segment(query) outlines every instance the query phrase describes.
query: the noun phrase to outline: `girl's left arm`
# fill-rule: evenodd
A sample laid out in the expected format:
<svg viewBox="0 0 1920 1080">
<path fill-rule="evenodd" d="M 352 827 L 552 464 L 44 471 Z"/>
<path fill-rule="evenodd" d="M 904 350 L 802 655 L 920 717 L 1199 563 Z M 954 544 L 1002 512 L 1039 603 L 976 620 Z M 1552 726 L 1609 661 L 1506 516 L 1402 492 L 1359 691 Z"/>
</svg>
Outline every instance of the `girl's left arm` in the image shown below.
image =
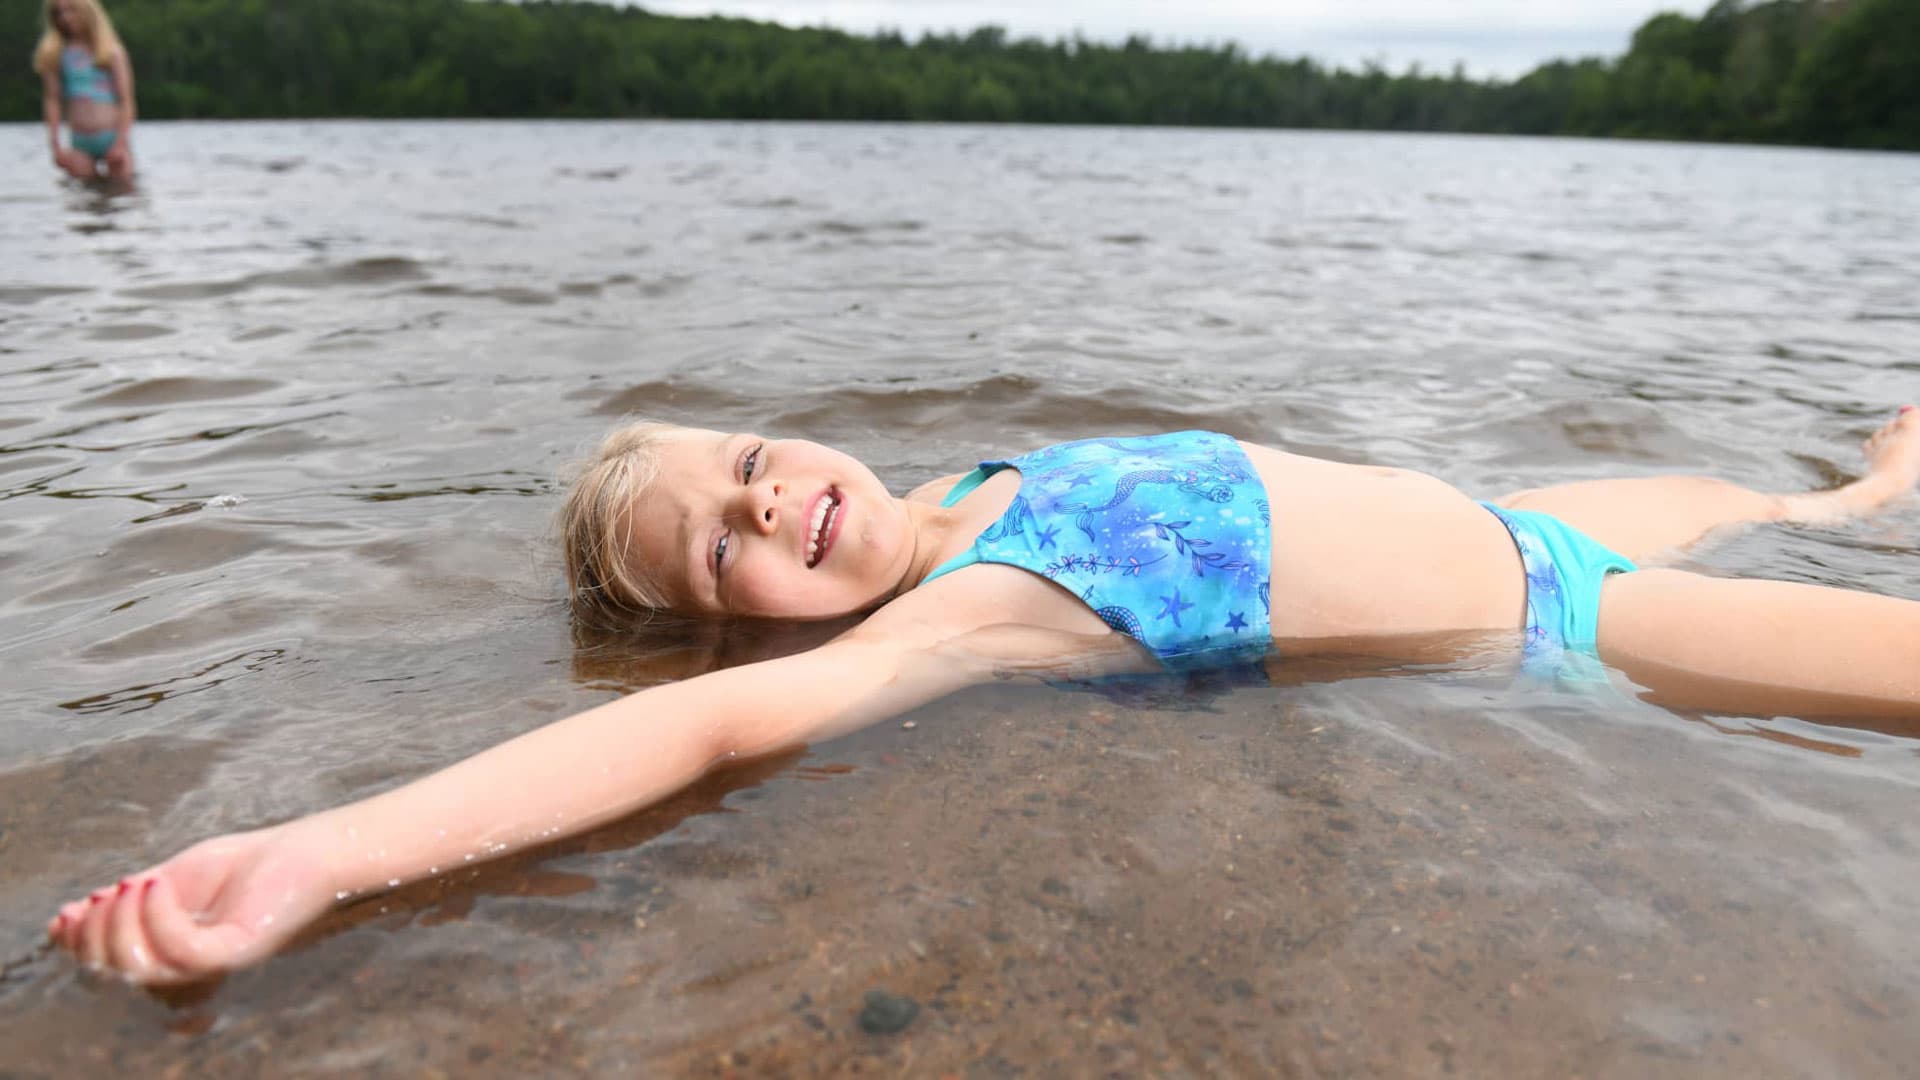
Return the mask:
<svg viewBox="0 0 1920 1080">
<path fill-rule="evenodd" d="M 137 113 L 134 79 L 130 58 L 123 46 L 113 61 L 110 70 L 121 105 L 119 111 L 116 146 L 130 147 L 130 132 Z"/>
</svg>

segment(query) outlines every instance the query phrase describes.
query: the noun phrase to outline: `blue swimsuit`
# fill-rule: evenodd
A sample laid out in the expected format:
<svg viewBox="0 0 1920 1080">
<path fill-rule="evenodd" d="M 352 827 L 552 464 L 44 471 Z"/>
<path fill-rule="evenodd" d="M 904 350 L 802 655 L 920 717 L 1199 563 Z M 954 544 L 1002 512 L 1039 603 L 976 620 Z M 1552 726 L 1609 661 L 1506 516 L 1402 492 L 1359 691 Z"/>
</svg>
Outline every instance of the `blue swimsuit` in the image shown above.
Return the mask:
<svg viewBox="0 0 1920 1080">
<path fill-rule="evenodd" d="M 94 55 L 86 48 L 71 44 L 61 51 L 60 72 L 64 96 L 68 98 L 117 104 L 118 100 L 110 74 L 96 63 Z M 95 158 L 103 158 L 117 140 L 117 131 L 109 130 L 90 132 L 70 131 L 70 142 L 74 148 Z"/>
<path fill-rule="evenodd" d="M 1078 596 L 1113 629 L 1133 637 L 1171 668 L 1210 665 L 1264 655 L 1270 644 L 1270 517 L 1266 491 L 1235 439 L 1212 432 L 1191 431 L 1149 437 L 1087 440 L 1055 445 L 1005 461 L 986 461 L 955 485 L 941 505 L 952 506 L 996 472 L 1017 469 L 1021 486 L 1000 520 L 982 532 L 969 548 L 929 573 L 926 582 L 979 561 L 1011 565 L 1036 573 Z"/>
</svg>

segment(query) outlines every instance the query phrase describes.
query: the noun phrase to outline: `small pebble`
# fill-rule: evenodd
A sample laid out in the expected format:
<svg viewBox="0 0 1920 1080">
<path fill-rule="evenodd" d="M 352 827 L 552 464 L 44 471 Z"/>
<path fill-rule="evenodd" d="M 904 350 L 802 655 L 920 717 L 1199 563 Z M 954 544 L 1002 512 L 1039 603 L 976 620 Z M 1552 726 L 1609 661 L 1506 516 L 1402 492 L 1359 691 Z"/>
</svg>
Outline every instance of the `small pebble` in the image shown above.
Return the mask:
<svg viewBox="0 0 1920 1080">
<path fill-rule="evenodd" d="M 862 1030 L 870 1034 L 882 1035 L 899 1033 L 910 1025 L 920 1010 L 919 1004 L 912 998 L 875 989 L 868 991 L 865 997 L 865 1005 L 859 1015 L 858 1023 Z"/>
</svg>

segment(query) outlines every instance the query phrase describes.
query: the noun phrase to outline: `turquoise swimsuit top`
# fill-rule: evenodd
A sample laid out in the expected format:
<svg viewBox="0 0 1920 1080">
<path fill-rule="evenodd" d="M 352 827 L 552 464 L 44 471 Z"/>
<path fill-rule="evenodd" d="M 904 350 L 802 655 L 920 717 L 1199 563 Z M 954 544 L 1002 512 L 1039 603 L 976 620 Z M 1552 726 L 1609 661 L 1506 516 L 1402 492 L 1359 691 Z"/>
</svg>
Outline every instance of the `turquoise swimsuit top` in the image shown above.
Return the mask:
<svg viewBox="0 0 1920 1080">
<path fill-rule="evenodd" d="M 60 71 L 64 97 L 71 99 L 84 99 L 112 104 L 118 102 L 109 73 L 97 64 L 92 53 L 82 46 L 70 45 L 62 49 Z"/>
<path fill-rule="evenodd" d="M 1138 640 L 1168 667 L 1187 668 L 1258 658 L 1270 647 L 1270 513 L 1266 493 L 1250 461 L 1233 438 L 1212 432 L 1191 431 L 1140 438 L 1087 440 L 1060 444 L 1004 461 L 984 461 L 949 491 L 941 505 L 953 506 L 995 472 L 1017 469 L 1021 486 L 1004 514 L 963 552 L 935 569 L 926 581 L 979 562 L 1019 566 L 1074 593 L 1111 627 Z"/>
</svg>

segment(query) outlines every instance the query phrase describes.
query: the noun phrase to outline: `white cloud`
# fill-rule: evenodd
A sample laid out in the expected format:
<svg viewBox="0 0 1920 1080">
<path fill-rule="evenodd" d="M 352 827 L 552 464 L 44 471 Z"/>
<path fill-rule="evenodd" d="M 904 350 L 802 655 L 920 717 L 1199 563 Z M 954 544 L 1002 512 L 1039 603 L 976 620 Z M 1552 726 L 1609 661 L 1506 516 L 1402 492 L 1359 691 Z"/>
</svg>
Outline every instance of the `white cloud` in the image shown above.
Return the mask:
<svg viewBox="0 0 1920 1080">
<path fill-rule="evenodd" d="M 1004 0 L 642 0 L 645 8 L 663 14 L 720 14 L 778 22 L 789 26 L 831 26 L 863 34 L 890 27 L 914 37 L 923 32 L 967 31 L 984 24 L 1004 25 L 1014 37 L 1058 38 L 1078 32 L 1093 40 L 1116 41 L 1138 32 L 1162 42 L 1217 43 L 1232 41 L 1253 54 L 1308 55 L 1325 62 L 1351 67 L 1376 59 L 1396 70 L 1416 61 L 1429 70 L 1448 70 L 1459 60 L 1476 76 L 1514 77 L 1551 58 L 1624 53 L 1633 30 L 1653 13 L 1678 7 L 1696 15 L 1708 0 L 1486 0 L 1057 0 L 1045 3 Z"/>
</svg>

